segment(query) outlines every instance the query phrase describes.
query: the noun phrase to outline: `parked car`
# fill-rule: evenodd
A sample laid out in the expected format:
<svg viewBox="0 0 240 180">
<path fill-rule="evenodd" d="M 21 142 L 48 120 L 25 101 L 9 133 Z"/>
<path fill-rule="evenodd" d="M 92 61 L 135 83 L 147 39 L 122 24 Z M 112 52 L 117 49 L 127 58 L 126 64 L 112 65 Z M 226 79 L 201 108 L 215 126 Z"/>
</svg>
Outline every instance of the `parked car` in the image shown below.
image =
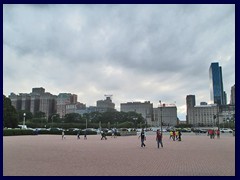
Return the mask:
<svg viewBox="0 0 240 180">
<path fill-rule="evenodd" d="M 193 132 L 198 133 L 207 133 L 207 130 L 205 129 L 194 129 Z"/>
<path fill-rule="evenodd" d="M 234 131 L 232 129 L 228 128 L 224 128 L 220 129 L 220 132 L 223 133 L 232 133 Z"/>
<path fill-rule="evenodd" d="M 189 128 L 183 128 L 182 127 L 181 132 L 191 132 L 191 129 Z"/>
</svg>

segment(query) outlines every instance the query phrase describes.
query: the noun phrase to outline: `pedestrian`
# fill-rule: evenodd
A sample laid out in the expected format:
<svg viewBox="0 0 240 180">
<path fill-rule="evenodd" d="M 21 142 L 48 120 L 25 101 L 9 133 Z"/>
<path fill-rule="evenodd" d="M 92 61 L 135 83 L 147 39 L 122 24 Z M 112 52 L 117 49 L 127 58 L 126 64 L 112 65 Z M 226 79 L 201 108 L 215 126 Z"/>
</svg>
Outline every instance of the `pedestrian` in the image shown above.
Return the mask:
<svg viewBox="0 0 240 180">
<path fill-rule="evenodd" d="M 80 131 L 78 131 L 77 135 L 77 139 L 80 139 Z"/>
<path fill-rule="evenodd" d="M 87 140 L 87 130 L 85 130 L 84 135 L 84 140 Z"/>
<path fill-rule="evenodd" d="M 180 130 L 178 133 L 178 141 L 181 141 L 181 136 L 182 134 Z"/>
<path fill-rule="evenodd" d="M 215 137 L 215 132 L 213 128 L 212 132 L 213 140 Z"/>
<path fill-rule="evenodd" d="M 161 144 L 162 149 L 163 147 L 162 138 L 162 134 L 158 128 L 156 135 L 156 139 L 158 148 L 159 148 L 159 144 Z"/>
<path fill-rule="evenodd" d="M 106 136 L 105 131 L 101 131 L 101 137 L 102 135 L 101 140 L 105 139 L 106 140 L 107 140 Z"/>
<path fill-rule="evenodd" d="M 117 136 L 117 129 L 115 127 L 114 132 L 114 138 L 118 137 Z"/>
<path fill-rule="evenodd" d="M 146 146 L 144 142 L 146 140 L 146 136 L 144 130 L 144 129 L 143 127 L 140 135 L 138 138 L 141 138 L 141 147 L 145 146 L 144 147 Z"/>
<path fill-rule="evenodd" d="M 173 141 L 175 141 L 175 138 L 176 134 L 174 130 L 173 132 L 173 136 L 172 134 Z"/>
<path fill-rule="evenodd" d="M 219 140 L 220 136 L 220 130 L 218 130 L 220 129 L 216 130 L 217 137 Z"/>
<path fill-rule="evenodd" d="M 63 131 L 62 129 L 62 140 L 65 139 L 64 129 Z"/>
<path fill-rule="evenodd" d="M 115 134 L 114 129 L 113 129 L 111 130 L 112 134 L 111 138 L 114 137 L 115 139 L 115 135 L 114 132 Z"/>
<path fill-rule="evenodd" d="M 210 129 L 209 130 L 209 135 L 211 140 L 213 137 L 213 132 L 212 131 L 214 130 Z"/>
<path fill-rule="evenodd" d="M 170 131 L 170 135 L 169 139 L 173 139 L 173 131 Z"/>
<path fill-rule="evenodd" d="M 179 131 L 178 129 L 175 134 L 175 139 L 178 140 L 178 137 L 179 133 L 178 135 Z"/>
</svg>

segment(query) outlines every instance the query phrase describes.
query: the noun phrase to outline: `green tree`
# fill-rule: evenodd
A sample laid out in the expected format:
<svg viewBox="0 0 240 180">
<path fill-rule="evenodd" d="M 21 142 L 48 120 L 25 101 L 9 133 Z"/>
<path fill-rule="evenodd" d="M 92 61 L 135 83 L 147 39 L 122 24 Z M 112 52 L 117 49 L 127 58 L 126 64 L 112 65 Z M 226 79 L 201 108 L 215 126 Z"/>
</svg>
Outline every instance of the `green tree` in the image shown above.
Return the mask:
<svg viewBox="0 0 240 180">
<path fill-rule="evenodd" d="M 46 116 L 46 114 L 44 112 L 40 111 L 39 111 L 35 113 L 34 118 L 42 118 Z"/>
<path fill-rule="evenodd" d="M 81 118 L 81 115 L 77 113 L 68 113 L 70 114 L 66 114 L 64 120 L 65 123 L 76 122 L 80 122 Z"/>
<path fill-rule="evenodd" d="M 11 100 L 4 95 L 3 96 L 4 100 L 3 104 L 4 102 L 3 115 L 3 125 L 4 127 L 15 128 L 18 126 L 18 115 L 15 108 L 11 105 Z"/>
</svg>

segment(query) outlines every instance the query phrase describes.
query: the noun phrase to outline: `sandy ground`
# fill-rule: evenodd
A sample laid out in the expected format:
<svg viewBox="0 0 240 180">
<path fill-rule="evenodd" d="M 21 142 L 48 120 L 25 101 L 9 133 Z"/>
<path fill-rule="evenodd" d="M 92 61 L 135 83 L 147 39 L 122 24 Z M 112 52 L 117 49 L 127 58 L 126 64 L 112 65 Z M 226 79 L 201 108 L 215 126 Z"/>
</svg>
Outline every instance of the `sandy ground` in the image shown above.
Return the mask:
<svg viewBox="0 0 240 180">
<path fill-rule="evenodd" d="M 99 135 L 88 136 L 87 141 L 82 138 L 78 141 L 76 136 L 67 136 L 63 141 L 60 135 L 17 136 L 11 137 L 3 137 L 3 175 L 6 176 L 124 176 L 216 176 L 235 176 L 235 137 L 228 135 L 222 135 L 220 139 L 211 139 L 205 135 L 183 135 L 181 142 L 169 140 L 168 136 L 164 136 L 163 142 L 165 147 L 158 149 L 155 139 L 155 135 L 147 135 L 146 147 L 140 148 L 140 139 L 136 136 L 132 136 L 112 138 L 110 137 L 106 140 L 101 140 Z"/>
</svg>

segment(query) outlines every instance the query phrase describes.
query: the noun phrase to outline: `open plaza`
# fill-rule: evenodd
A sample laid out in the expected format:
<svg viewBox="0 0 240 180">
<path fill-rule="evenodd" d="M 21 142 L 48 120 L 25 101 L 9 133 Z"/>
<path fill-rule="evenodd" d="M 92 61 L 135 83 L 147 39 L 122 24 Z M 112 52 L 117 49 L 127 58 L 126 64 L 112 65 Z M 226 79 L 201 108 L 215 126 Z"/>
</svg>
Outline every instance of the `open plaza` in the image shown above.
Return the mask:
<svg viewBox="0 0 240 180">
<path fill-rule="evenodd" d="M 139 136 L 122 136 L 115 138 L 107 137 L 107 140 L 102 140 L 100 135 L 88 135 L 86 141 L 82 135 L 79 141 L 76 136 L 66 136 L 66 139 L 62 139 L 61 135 L 14 136 L 3 137 L 3 175 L 6 176 L 235 176 L 235 137 L 230 134 L 221 134 L 220 139 L 210 139 L 206 134 L 196 135 L 192 133 L 182 135 L 182 141 L 174 141 L 170 139 L 167 133 L 163 135 L 163 148 L 157 148 L 155 133 L 147 135 L 146 147 L 141 148 Z"/>
</svg>

